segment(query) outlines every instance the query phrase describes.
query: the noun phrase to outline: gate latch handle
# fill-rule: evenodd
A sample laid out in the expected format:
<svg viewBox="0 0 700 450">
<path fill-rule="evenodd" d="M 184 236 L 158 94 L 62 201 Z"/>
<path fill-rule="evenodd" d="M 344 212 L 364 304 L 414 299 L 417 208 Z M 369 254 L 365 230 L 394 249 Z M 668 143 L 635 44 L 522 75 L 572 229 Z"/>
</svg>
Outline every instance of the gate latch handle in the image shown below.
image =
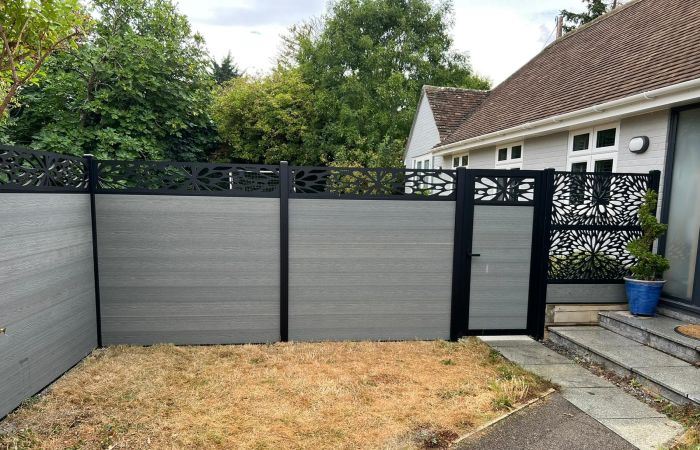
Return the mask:
<svg viewBox="0 0 700 450">
<path fill-rule="evenodd" d="M 482 256 L 478 253 L 467 253 L 467 256 L 472 257 L 477 257 Z"/>
</svg>

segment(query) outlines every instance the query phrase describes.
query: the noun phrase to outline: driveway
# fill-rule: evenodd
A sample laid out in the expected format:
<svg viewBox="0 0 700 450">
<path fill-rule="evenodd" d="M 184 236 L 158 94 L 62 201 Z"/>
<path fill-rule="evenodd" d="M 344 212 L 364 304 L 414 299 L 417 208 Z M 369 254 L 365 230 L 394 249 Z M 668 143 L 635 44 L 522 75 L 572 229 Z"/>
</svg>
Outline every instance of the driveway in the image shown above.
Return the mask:
<svg viewBox="0 0 700 450">
<path fill-rule="evenodd" d="M 462 450 L 499 450 L 526 449 L 539 450 L 547 449 L 558 450 L 582 450 L 586 449 L 597 450 L 603 449 L 632 450 L 636 448 L 603 425 L 577 408 L 557 393 L 553 393 L 544 399 L 515 413 L 509 417 L 459 443 L 455 448 Z"/>
</svg>

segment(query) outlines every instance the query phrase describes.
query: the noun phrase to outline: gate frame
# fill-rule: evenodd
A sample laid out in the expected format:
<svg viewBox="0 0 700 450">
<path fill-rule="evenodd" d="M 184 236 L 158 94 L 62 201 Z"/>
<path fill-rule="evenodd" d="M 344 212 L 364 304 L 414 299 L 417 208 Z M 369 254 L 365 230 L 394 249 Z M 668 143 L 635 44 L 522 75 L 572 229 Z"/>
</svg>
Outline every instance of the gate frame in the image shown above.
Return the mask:
<svg viewBox="0 0 700 450">
<path fill-rule="evenodd" d="M 515 172 L 507 169 L 473 169 L 457 168 L 457 186 L 453 267 L 452 299 L 450 337 L 453 341 L 465 336 L 474 335 L 506 335 L 527 334 L 539 340 L 543 338 L 544 333 L 549 242 L 547 230 L 551 215 L 551 205 L 554 174 L 554 169 L 538 170 L 519 170 Z M 533 203 L 522 203 L 515 201 L 477 202 L 494 206 L 533 207 L 533 214 L 528 302 L 527 324 L 525 329 L 497 329 L 469 330 L 469 315 L 474 213 L 475 197 L 475 177 L 486 176 L 507 178 L 515 175 L 534 179 Z"/>
</svg>

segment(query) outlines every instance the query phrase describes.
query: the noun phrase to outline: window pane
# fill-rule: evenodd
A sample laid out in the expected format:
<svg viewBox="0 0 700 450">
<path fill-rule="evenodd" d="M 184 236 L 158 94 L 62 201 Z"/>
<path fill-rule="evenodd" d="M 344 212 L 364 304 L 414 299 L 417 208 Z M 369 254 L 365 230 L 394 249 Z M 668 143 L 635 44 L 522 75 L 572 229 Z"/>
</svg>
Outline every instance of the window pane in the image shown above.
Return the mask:
<svg viewBox="0 0 700 450">
<path fill-rule="evenodd" d="M 423 162 L 419 161 L 418 160 L 416 168 L 418 169 L 422 169 L 422 163 Z"/>
<path fill-rule="evenodd" d="M 665 252 L 670 261 L 670 269 L 664 274 L 667 282 L 664 288 L 665 292 L 683 301 L 700 306 L 698 270 L 697 264 L 700 250 L 699 234 L 700 226 L 700 197 L 698 193 L 698 173 L 700 173 L 700 108 L 679 112 L 670 196 L 669 224 Z"/>
<path fill-rule="evenodd" d="M 469 157 L 468 155 L 464 155 L 462 158 L 462 165 L 465 166 L 465 167 L 469 165 Z"/>
<path fill-rule="evenodd" d="M 582 204 L 585 199 L 585 184 L 586 178 L 585 174 L 580 176 L 572 176 L 570 184 L 570 203 L 576 205 Z M 587 171 L 587 162 L 579 162 L 577 163 L 572 163 L 570 172 L 583 173 Z"/>
<path fill-rule="evenodd" d="M 577 163 L 572 163 L 571 167 L 571 171 L 574 172 L 586 172 L 587 168 L 587 163 L 585 162 L 579 162 Z"/>
<path fill-rule="evenodd" d="M 498 161 L 503 161 L 507 160 L 507 148 L 502 148 L 498 150 Z"/>
<path fill-rule="evenodd" d="M 615 144 L 616 131 L 615 127 L 610 129 L 602 130 L 597 131 L 596 140 L 596 146 L 597 148 L 614 146 Z"/>
<path fill-rule="evenodd" d="M 429 160 L 425 160 L 424 163 L 424 169 L 430 169 L 430 164 Z"/>
<path fill-rule="evenodd" d="M 455 157 L 454 159 L 453 157 L 453 167 L 455 168 L 459 167 L 460 163 L 460 159 L 459 157 Z"/>
<path fill-rule="evenodd" d="M 522 154 L 522 146 L 518 145 L 519 146 L 513 146 L 511 150 L 511 159 L 517 159 L 521 158 Z"/>
<path fill-rule="evenodd" d="M 607 160 L 601 160 L 595 161 L 594 167 L 594 171 L 597 172 L 612 172 L 613 170 L 613 162 L 612 158 Z"/>
<path fill-rule="evenodd" d="M 589 143 L 590 133 L 585 133 L 583 134 L 575 135 L 573 138 L 573 151 L 578 151 L 587 150 L 589 147 Z"/>
</svg>

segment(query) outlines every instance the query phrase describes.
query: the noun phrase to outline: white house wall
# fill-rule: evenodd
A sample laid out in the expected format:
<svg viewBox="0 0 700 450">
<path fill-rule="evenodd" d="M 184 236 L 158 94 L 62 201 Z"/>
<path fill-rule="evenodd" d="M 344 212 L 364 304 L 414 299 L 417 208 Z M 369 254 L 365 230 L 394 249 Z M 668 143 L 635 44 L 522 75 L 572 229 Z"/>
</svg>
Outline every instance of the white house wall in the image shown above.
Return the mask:
<svg viewBox="0 0 700 450">
<path fill-rule="evenodd" d="M 439 132 L 434 120 L 433 114 L 428 101 L 423 94 L 420 102 L 417 115 L 414 123 L 407 147 L 404 163 L 406 167 L 412 167 L 412 159 L 416 157 L 430 152 L 430 149 L 440 142 Z M 434 163 L 439 166 L 439 160 Z"/>
<path fill-rule="evenodd" d="M 627 118 L 620 121 L 620 132 L 616 172 L 646 173 L 651 170 L 661 170 L 663 174 L 666 153 L 669 116 L 669 109 Z M 542 136 L 529 138 L 524 140 L 522 169 L 540 170 L 550 168 L 561 171 L 567 170 L 567 159 L 569 135 L 569 131 L 565 131 Z M 495 156 L 496 146 L 478 149 L 474 149 L 469 152 L 469 169 L 495 169 Z M 650 140 L 649 150 L 641 154 L 633 154 L 627 149 L 630 139 L 637 136 L 648 136 Z M 442 168 L 452 168 L 452 155 L 435 156 L 436 168 L 442 163 Z"/>
<path fill-rule="evenodd" d="M 533 138 L 524 141 L 523 158 L 523 169 L 540 170 L 540 169 L 553 168 L 556 170 L 566 170 L 567 150 L 569 132 L 561 132 Z"/>
</svg>

